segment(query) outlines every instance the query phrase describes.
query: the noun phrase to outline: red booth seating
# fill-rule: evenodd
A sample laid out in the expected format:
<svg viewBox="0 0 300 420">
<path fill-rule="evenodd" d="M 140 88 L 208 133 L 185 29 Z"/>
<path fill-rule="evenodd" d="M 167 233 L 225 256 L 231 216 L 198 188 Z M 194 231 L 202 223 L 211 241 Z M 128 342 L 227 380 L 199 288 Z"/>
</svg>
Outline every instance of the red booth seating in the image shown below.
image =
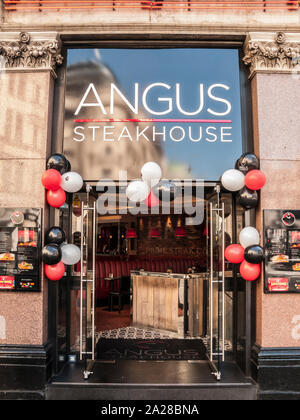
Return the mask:
<svg viewBox="0 0 300 420">
<path fill-rule="evenodd" d="M 126 260 L 121 260 L 120 257 L 97 257 L 96 264 L 96 299 L 104 299 L 108 298 L 110 289 L 110 282 L 103 279 L 111 273 L 116 277 L 124 276 L 129 277 L 132 270 L 144 269 L 145 271 L 156 272 L 167 272 L 168 268 L 174 273 L 187 273 L 187 269 L 198 264 L 202 265 L 206 262 L 200 257 L 180 257 L 176 256 L 172 257 L 143 257 L 145 256 L 138 257 L 134 256 Z M 114 285 L 116 289 L 118 286 L 117 282 Z"/>
</svg>

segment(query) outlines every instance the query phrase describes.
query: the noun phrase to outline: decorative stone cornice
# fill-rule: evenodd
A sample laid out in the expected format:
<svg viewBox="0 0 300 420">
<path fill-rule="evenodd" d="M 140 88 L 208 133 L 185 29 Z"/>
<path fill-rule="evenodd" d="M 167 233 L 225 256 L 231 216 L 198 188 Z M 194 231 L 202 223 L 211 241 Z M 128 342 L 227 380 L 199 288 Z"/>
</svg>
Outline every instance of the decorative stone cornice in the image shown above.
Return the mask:
<svg viewBox="0 0 300 420">
<path fill-rule="evenodd" d="M 258 72 L 271 73 L 296 73 L 300 71 L 300 33 L 290 33 L 278 32 L 276 33 L 248 33 L 244 46 L 245 55 L 243 59 L 244 63 L 248 66 L 250 66 L 250 79 Z"/>
<path fill-rule="evenodd" d="M 1 66 L 10 71 L 24 71 L 47 70 L 51 71 L 55 75 L 56 67 L 62 64 L 63 58 L 61 54 L 61 47 L 58 34 L 53 32 L 45 33 L 32 33 L 22 32 L 20 33 L 0 33 L 0 56 L 2 56 L 4 60 L 4 65 Z"/>
</svg>

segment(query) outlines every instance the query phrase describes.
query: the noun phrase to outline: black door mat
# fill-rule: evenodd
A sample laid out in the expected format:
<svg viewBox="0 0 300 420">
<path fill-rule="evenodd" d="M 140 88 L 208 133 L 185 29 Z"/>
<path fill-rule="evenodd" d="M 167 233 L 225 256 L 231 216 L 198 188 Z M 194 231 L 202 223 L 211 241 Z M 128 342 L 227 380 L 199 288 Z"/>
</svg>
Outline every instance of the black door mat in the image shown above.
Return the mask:
<svg viewBox="0 0 300 420">
<path fill-rule="evenodd" d="M 96 345 L 97 360 L 157 360 L 161 361 L 174 360 L 206 360 L 206 355 L 207 351 L 202 339 L 190 339 L 186 340 L 182 339 L 127 339 L 109 339 L 101 338 Z"/>
</svg>

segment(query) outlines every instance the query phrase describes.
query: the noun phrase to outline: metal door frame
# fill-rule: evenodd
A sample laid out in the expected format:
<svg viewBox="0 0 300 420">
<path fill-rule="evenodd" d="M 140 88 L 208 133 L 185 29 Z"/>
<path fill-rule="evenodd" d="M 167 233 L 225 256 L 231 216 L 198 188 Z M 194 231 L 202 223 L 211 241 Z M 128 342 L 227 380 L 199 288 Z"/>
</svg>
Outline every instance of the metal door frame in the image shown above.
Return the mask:
<svg viewBox="0 0 300 420">
<path fill-rule="evenodd" d="M 237 308 L 233 308 L 233 338 L 235 341 L 233 344 L 234 358 L 240 368 L 245 372 L 247 376 L 251 376 L 251 363 L 250 359 L 252 346 L 255 341 L 255 321 L 256 317 L 255 308 L 255 303 L 256 293 L 255 295 L 256 284 L 247 282 L 245 291 L 246 295 L 246 304 L 244 309 L 246 316 L 246 328 L 245 333 L 246 337 L 245 350 L 245 355 L 241 354 L 241 362 L 236 358 L 236 335 L 237 333 L 235 324 L 237 315 Z M 49 337 L 55 349 L 54 355 L 53 374 L 57 374 L 61 368 L 61 362 L 67 362 L 70 350 L 69 348 L 66 352 L 65 357 L 62 361 L 58 352 L 57 336 L 58 337 L 57 327 L 58 323 L 58 284 L 54 282 L 49 282 L 49 315 Z M 245 211 L 245 226 L 255 226 L 255 210 Z M 232 194 L 233 224 L 233 236 L 232 241 L 237 242 L 235 215 L 236 211 L 236 203 L 235 194 Z M 50 208 L 50 225 L 59 225 L 59 213 L 57 209 Z M 69 339 L 70 317 L 72 317 L 70 298 L 67 303 L 68 306 L 66 315 L 66 321 L 68 326 L 67 339 Z M 209 327 L 208 316 L 207 299 L 204 299 L 204 307 L 206 307 L 204 315 L 205 328 Z M 69 217 L 72 218 L 72 201 L 70 196 L 69 205 Z M 237 284 L 237 268 L 235 268 L 233 274 L 236 290 Z M 217 187 L 220 183 L 212 182 L 205 182 L 205 185 Z M 207 288 L 210 288 L 210 272 L 207 276 Z M 69 272 L 68 286 L 74 280 Z M 71 244 L 72 238 L 71 225 L 68 240 Z M 236 291 L 235 289 L 234 302 L 236 302 Z M 207 224 L 207 233 L 211 232 Z M 206 333 L 208 336 L 208 329 Z M 209 361 L 209 354 L 207 358 Z"/>
<path fill-rule="evenodd" d="M 225 362 L 225 255 L 224 257 L 225 249 L 225 206 L 223 202 L 220 207 L 220 186 L 216 186 L 217 203 L 217 207 L 213 209 L 213 203 L 209 199 L 209 206 L 210 224 L 209 228 L 210 234 L 210 256 L 209 279 L 209 309 L 210 331 L 209 335 L 210 339 L 210 349 L 208 357 L 212 372 L 215 376 L 217 380 L 221 380 L 221 362 Z M 217 213 L 217 216 L 221 217 L 222 222 L 221 233 L 222 236 L 221 241 L 221 253 L 220 258 L 222 262 L 221 272 L 217 268 L 217 281 L 215 277 L 214 260 L 213 227 L 214 213 Z M 214 300 L 213 287 L 216 282 L 218 285 L 218 305 L 217 309 L 218 351 L 214 352 L 213 340 L 214 338 Z M 221 310 L 221 315 L 222 319 L 220 321 L 220 308 Z M 220 306 L 220 297 L 221 299 L 221 309 Z M 221 352 L 220 349 L 220 342 L 221 340 Z M 217 355 L 217 361 L 214 359 Z M 220 333 L 222 336 L 220 340 Z"/>
<path fill-rule="evenodd" d="M 80 360 L 85 362 L 85 368 L 83 373 L 84 379 L 88 379 L 91 374 L 95 358 L 95 308 L 96 286 L 96 216 L 96 201 L 92 207 L 89 206 L 88 193 L 87 195 L 87 203 L 81 202 L 81 256 L 80 269 L 81 267 L 80 276 Z M 91 318 L 92 344 L 91 351 L 87 351 L 87 302 L 87 295 L 88 291 L 87 286 L 89 282 L 91 285 Z M 88 248 L 90 239 L 89 232 L 89 215 L 90 211 L 92 214 L 92 276 L 93 277 L 89 278 L 88 262 Z M 84 299 L 83 294 L 84 290 L 86 291 L 85 302 L 85 320 L 83 315 L 84 307 Z M 86 262 L 86 271 L 84 274 L 84 262 Z M 84 231 L 84 224 L 86 224 L 86 231 Z M 85 341 L 85 350 L 84 347 L 84 339 Z M 86 222 L 84 219 L 86 216 Z"/>
</svg>

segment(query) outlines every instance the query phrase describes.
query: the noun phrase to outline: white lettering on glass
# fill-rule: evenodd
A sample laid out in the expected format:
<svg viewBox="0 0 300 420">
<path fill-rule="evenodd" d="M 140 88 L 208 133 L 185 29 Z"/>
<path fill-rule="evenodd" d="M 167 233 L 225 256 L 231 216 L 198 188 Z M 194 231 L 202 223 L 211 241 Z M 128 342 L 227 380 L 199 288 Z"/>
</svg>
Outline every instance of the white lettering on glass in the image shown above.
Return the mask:
<svg viewBox="0 0 300 420">
<path fill-rule="evenodd" d="M 123 138 L 127 138 L 132 142 L 133 140 L 127 127 L 125 126 L 122 131 L 118 139 L 116 140 L 119 141 Z"/>
<path fill-rule="evenodd" d="M 210 131 L 212 130 L 216 131 L 216 128 L 212 126 L 209 126 L 206 131 L 206 134 L 211 136 L 210 138 L 206 137 L 206 141 L 211 142 L 216 142 L 217 140 L 217 135 L 214 133 Z"/>
<path fill-rule="evenodd" d="M 123 140 L 133 142 L 155 142 L 159 141 L 164 142 L 189 142 L 198 143 L 201 141 L 211 143 L 219 142 L 220 143 L 232 143 L 232 127 L 222 126 L 203 126 L 199 124 L 185 125 L 165 126 L 167 125 L 140 127 L 138 124 L 135 128 L 133 124 L 129 126 L 123 126 L 120 133 L 117 126 L 109 125 L 100 126 L 90 125 L 85 127 L 81 126 L 75 126 L 73 140 L 77 142 L 89 141 L 90 142 L 113 142 Z"/>
<path fill-rule="evenodd" d="M 161 87 L 165 88 L 168 90 L 172 89 L 170 88 L 172 87 L 164 83 L 154 83 L 148 86 L 145 90 L 143 94 L 142 100 L 144 108 L 150 113 L 154 115 L 165 115 L 173 111 L 173 103 L 171 98 L 160 98 L 162 97 L 157 98 L 157 101 L 162 102 L 166 102 L 168 103 L 168 107 L 166 110 L 158 112 L 150 108 L 147 102 L 147 97 L 149 92 L 155 87 Z"/>
<path fill-rule="evenodd" d="M 196 111 L 192 112 L 188 112 L 184 110 L 183 109 L 180 102 L 181 91 L 180 90 L 180 85 L 178 82 L 176 85 L 176 104 L 178 109 L 182 114 L 186 115 L 191 116 L 199 114 L 202 110 L 204 105 L 204 99 L 203 84 L 201 84 L 199 85 L 200 91 L 200 105 L 199 107 Z"/>
<path fill-rule="evenodd" d="M 221 127 L 221 142 L 232 142 L 232 139 L 230 138 L 225 138 L 225 136 L 231 136 L 231 132 L 227 133 L 226 134 L 225 130 L 230 130 L 233 128 L 231 127 Z"/>
<path fill-rule="evenodd" d="M 176 83 L 174 87 L 162 82 L 156 82 L 146 86 L 142 94 L 139 83 L 134 83 L 134 97 L 131 102 L 118 87 L 112 82 L 110 86 L 110 98 L 109 111 L 112 116 L 115 112 L 115 102 L 119 97 L 131 111 L 138 116 L 140 101 L 146 111 L 153 115 L 161 116 L 172 113 L 176 104 L 176 110 L 185 116 L 195 116 L 200 114 L 204 109 L 206 96 L 215 102 L 219 102 L 225 105 L 225 109 L 221 112 L 211 108 L 207 108 L 207 112 L 216 116 L 224 116 L 229 114 L 232 108 L 230 101 L 215 93 L 216 89 L 218 91 L 222 90 L 229 91 L 230 87 L 225 84 L 217 83 L 208 86 L 204 92 L 204 83 L 199 83 L 199 104 L 197 109 L 188 111 L 183 108 L 181 99 L 183 95 L 183 90 L 180 83 Z M 87 107 L 92 107 L 99 108 L 100 112 L 105 115 L 107 114 L 100 96 L 93 83 L 90 83 L 85 92 L 74 114 L 78 115 L 82 108 Z M 169 96 L 160 96 L 156 94 L 157 88 L 162 88 L 171 91 Z M 154 101 L 161 103 L 165 103 L 165 109 L 157 110 L 154 105 Z M 94 97 L 94 101 L 90 102 L 87 99 L 89 95 Z M 149 94 L 152 98 L 151 105 L 150 104 Z"/>
<path fill-rule="evenodd" d="M 141 136 L 145 138 L 144 139 L 148 142 L 150 142 L 150 139 L 145 135 L 145 131 L 147 131 L 149 127 L 150 126 L 146 126 L 140 133 L 140 128 L 138 125 L 136 128 L 136 140 L 139 141 Z"/>
<path fill-rule="evenodd" d="M 101 100 L 93 83 L 90 83 L 78 106 L 76 110 L 74 115 L 78 115 L 82 107 L 99 107 L 103 114 L 107 114 L 105 110 Z M 85 103 L 85 101 L 87 98 L 90 92 L 91 91 L 92 91 L 95 97 L 97 102 L 89 103 L 90 102 Z"/>
<path fill-rule="evenodd" d="M 230 90 L 230 89 L 227 85 L 223 84 L 214 84 L 210 86 L 208 90 L 208 96 L 215 101 L 219 102 L 223 102 L 227 107 L 226 111 L 222 112 L 216 112 L 209 108 L 208 109 L 207 111 L 212 114 L 218 116 L 224 116 L 229 114 L 231 110 L 231 103 L 225 99 L 213 95 L 212 91 L 216 88 L 222 88 L 226 90 Z"/>
<path fill-rule="evenodd" d="M 154 125 L 153 130 L 153 141 L 156 141 L 156 137 L 159 136 L 161 136 L 161 139 L 164 143 L 166 140 L 166 127 L 164 126 L 162 127 L 163 131 L 161 132 L 156 132 L 156 128 Z"/>
<path fill-rule="evenodd" d="M 80 136 L 80 138 L 77 138 L 73 137 L 73 140 L 79 142 L 81 142 L 85 140 L 85 135 L 82 133 L 77 131 L 80 130 L 84 130 L 84 126 L 77 126 L 74 128 L 74 132 L 75 134 Z"/>
<path fill-rule="evenodd" d="M 185 131 L 182 127 L 178 126 L 174 126 L 176 127 L 172 127 L 169 133 L 171 140 L 175 142 L 180 142 L 184 139 L 185 135 Z M 177 134 L 179 131 L 179 137 L 175 138 L 173 134 L 173 133 L 176 129 Z M 181 136 L 180 134 L 181 131 Z"/>
<path fill-rule="evenodd" d="M 114 105 L 115 91 L 127 105 L 133 113 L 138 114 L 138 100 L 139 84 L 135 82 L 135 90 L 134 103 L 134 107 L 115 84 L 111 84 L 110 104 L 110 114 L 113 115 L 114 113 Z"/>
<path fill-rule="evenodd" d="M 192 142 L 199 142 L 202 138 L 202 128 L 203 127 L 199 126 L 199 137 L 197 138 L 193 138 L 192 133 L 192 128 L 193 127 L 189 126 L 189 137 Z"/>
<path fill-rule="evenodd" d="M 114 138 L 112 137 L 113 138 L 108 138 L 108 136 L 113 136 L 113 133 L 113 132 L 107 130 L 114 129 L 114 126 L 104 126 L 103 133 L 103 140 L 106 141 L 114 141 Z"/>
<path fill-rule="evenodd" d="M 91 129 L 93 134 L 92 135 L 92 140 L 94 143 L 95 139 L 95 130 L 101 127 L 97 126 L 89 126 L 88 129 Z"/>
</svg>

